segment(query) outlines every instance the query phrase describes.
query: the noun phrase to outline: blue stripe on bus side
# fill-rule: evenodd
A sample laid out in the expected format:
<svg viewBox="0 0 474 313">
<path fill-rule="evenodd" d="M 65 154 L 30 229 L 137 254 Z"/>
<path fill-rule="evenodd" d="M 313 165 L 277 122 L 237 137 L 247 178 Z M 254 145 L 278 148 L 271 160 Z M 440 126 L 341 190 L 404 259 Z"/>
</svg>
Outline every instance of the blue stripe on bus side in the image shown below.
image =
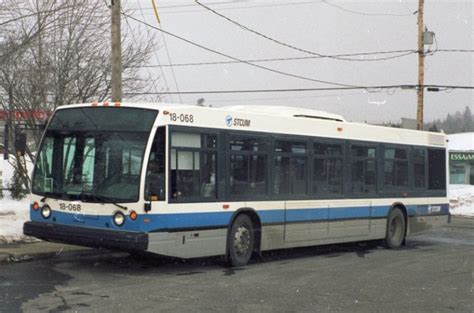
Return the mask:
<svg viewBox="0 0 474 313">
<path fill-rule="evenodd" d="M 53 211 L 52 216 L 46 220 L 42 217 L 39 211 L 30 210 L 32 221 L 44 222 L 87 227 L 123 230 L 141 232 L 193 228 L 209 228 L 228 227 L 233 212 L 182 213 L 166 214 L 139 214 L 137 221 L 132 221 L 128 216 L 124 225 L 120 228 L 114 224 L 111 216 L 86 215 Z M 367 207 L 316 208 L 300 209 L 280 210 L 271 210 L 257 211 L 262 224 L 280 224 L 284 223 L 311 222 L 332 221 L 352 219 L 360 219 L 383 218 L 387 216 L 390 206 L 381 206 Z M 439 210 L 430 211 L 430 208 L 434 205 L 419 205 L 407 206 L 409 216 L 437 214 L 449 214 L 449 204 L 438 204 Z"/>
</svg>

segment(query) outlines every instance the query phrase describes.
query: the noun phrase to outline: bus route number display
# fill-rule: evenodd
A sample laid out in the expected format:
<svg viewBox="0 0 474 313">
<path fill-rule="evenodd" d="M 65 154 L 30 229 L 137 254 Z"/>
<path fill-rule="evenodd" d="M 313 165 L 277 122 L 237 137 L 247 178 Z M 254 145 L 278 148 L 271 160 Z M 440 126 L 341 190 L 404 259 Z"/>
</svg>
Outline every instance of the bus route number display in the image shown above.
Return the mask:
<svg viewBox="0 0 474 313">
<path fill-rule="evenodd" d="M 173 113 L 169 113 L 170 121 L 175 122 L 190 123 L 194 123 L 194 118 L 192 114 L 182 114 L 184 113 L 179 114 Z"/>
</svg>

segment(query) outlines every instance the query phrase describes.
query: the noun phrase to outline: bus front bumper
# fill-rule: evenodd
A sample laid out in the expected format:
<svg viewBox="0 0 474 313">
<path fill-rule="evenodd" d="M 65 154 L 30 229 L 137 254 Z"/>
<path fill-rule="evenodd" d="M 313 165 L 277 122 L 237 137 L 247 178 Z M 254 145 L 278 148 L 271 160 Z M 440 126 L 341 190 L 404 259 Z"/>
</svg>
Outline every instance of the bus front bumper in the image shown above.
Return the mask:
<svg viewBox="0 0 474 313">
<path fill-rule="evenodd" d="M 43 240 L 89 247 L 96 248 L 102 248 L 115 250 L 134 251 L 146 251 L 148 247 L 148 234 L 146 233 L 99 229 L 72 226 L 30 221 L 24 224 L 23 231 L 25 235 L 35 237 Z"/>
</svg>

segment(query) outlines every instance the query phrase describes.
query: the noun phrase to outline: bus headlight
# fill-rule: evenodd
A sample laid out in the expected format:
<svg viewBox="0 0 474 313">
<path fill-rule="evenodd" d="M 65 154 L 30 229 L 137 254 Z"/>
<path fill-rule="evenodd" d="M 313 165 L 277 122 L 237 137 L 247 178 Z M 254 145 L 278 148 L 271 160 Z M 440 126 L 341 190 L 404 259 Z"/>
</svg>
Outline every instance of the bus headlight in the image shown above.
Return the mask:
<svg viewBox="0 0 474 313">
<path fill-rule="evenodd" d="M 48 219 L 51 215 L 52 212 L 50 207 L 48 205 L 44 205 L 41 210 L 41 216 L 42 214 L 43 218 Z"/>
<path fill-rule="evenodd" d="M 116 212 L 113 218 L 114 223 L 118 226 L 122 226 L 123 225 L 125 221 L 125 217 L 121 212 L 117 212 L 117 214 Z"/>
</svg>

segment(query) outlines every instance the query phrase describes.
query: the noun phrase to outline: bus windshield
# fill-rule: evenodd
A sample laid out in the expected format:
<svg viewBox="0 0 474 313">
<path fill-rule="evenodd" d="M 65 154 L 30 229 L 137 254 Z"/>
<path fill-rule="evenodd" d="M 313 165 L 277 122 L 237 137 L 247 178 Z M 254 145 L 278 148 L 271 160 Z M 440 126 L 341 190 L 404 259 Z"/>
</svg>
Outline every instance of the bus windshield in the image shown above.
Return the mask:
<svg viewBox="0 0 474 313">
<path fill-rule="evenodd" d="M 156 117 L 158 111 L 132 108 L 98 107 L 57 110 L 45 133 L 35 166 L 33 180 L 32 193 L 44 196 L 67 200 L 80 200 L 86 202 L 134 202 L 138 201 L 141 168 L 144 154 L 151 128 Z"/>
</svg>

